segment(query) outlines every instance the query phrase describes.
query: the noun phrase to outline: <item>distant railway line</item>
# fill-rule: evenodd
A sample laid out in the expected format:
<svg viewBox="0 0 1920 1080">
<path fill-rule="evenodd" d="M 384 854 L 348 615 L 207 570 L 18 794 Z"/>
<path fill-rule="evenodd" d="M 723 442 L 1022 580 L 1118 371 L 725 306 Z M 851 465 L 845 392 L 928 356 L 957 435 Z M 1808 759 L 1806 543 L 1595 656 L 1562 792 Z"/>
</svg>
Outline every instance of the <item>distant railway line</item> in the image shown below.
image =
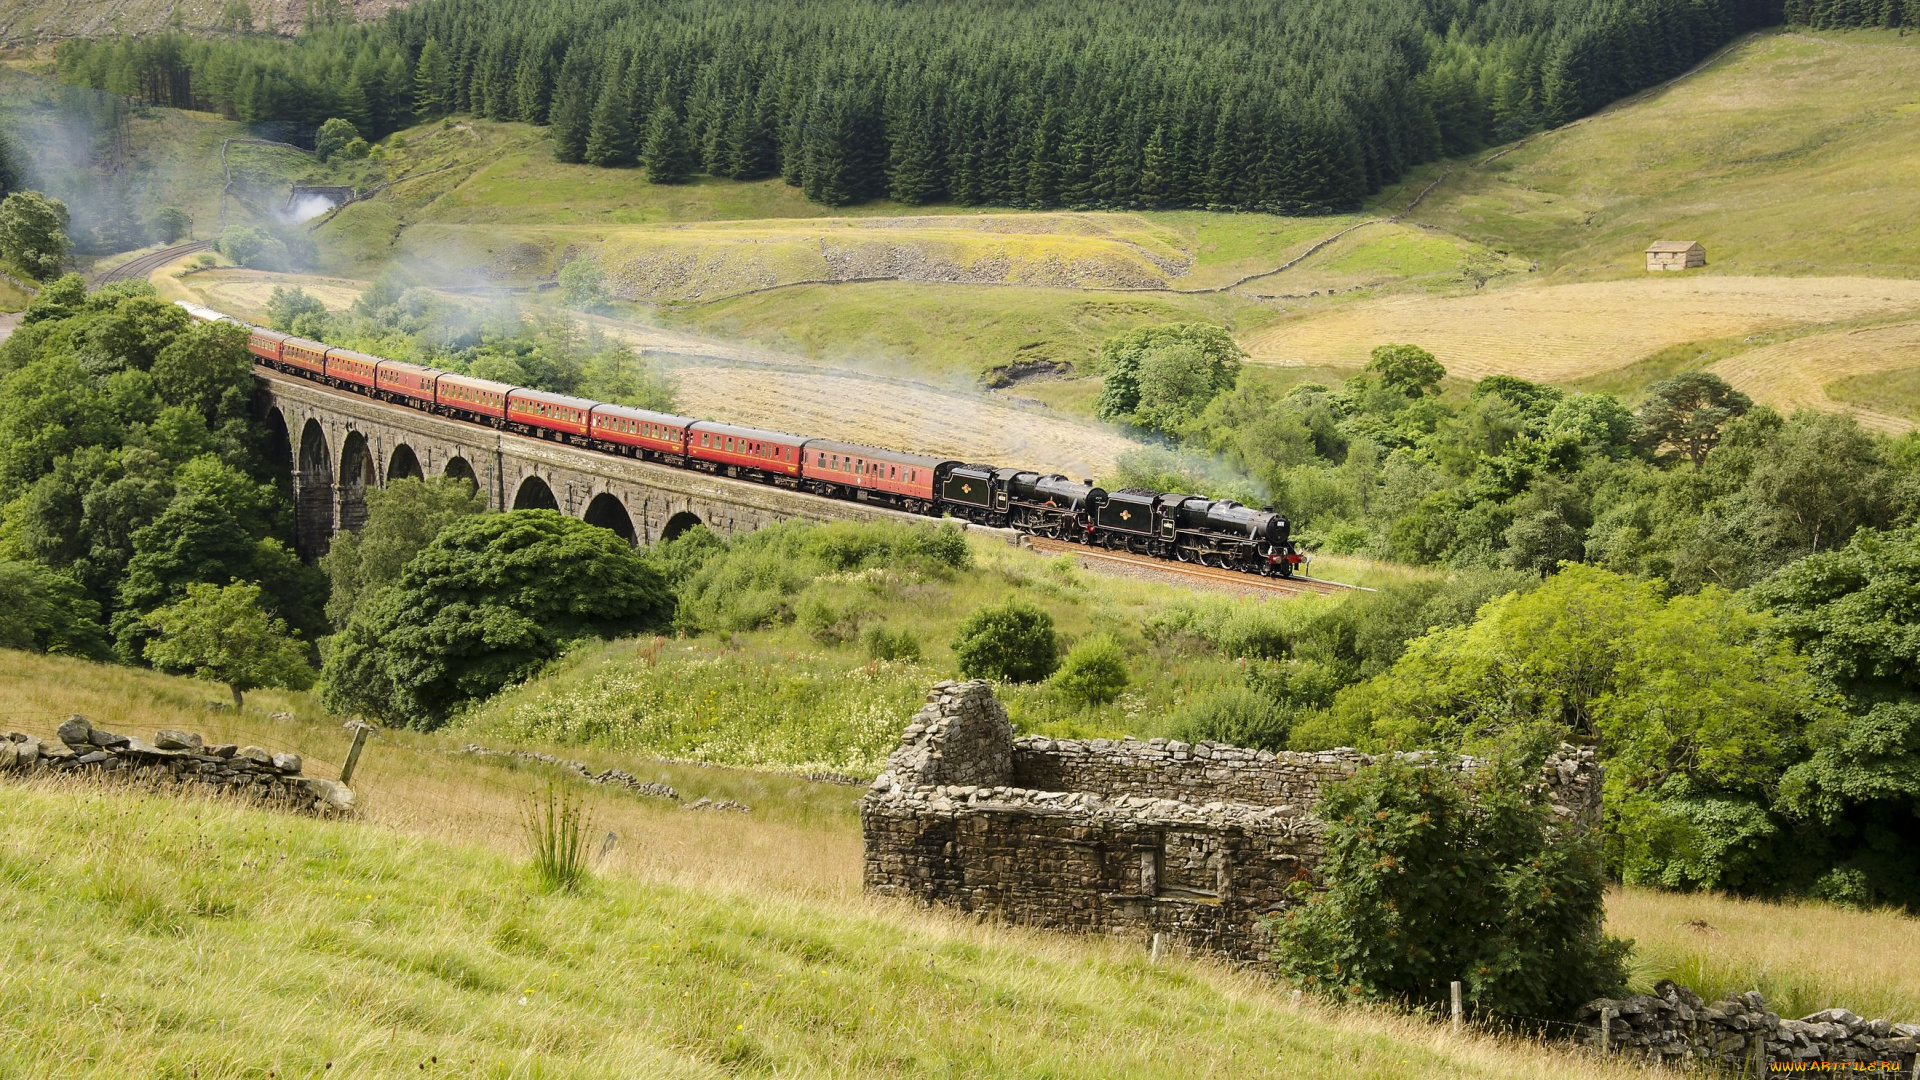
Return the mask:
<svg viewBox="0 0 1920 1080">
<path fill-rule="evenodd" d="M 112 268 L 99 275 L 94 281 L 94 285 L 102 285 L 118 281 L 143 279 L 160 268 L 178 259 L 211 249 L 214 242 L 207 240 L 170 247 L 135 258 Z"/>
<path fill-rule="evenodd" d="M 1187 578 L 1249 591 L 1288 594 L 1332 594 L 1354 590 L 1360 587 L 1334 581 L 1297 576 L 1289 578 L 1257 576 L 1222 568 L 1197 564 L 1175 562 L 1122 551 L 1029 535 L 1022 538 L 1022 543 L 1037 552 L 1068 555 L 1116 567 L 1132 567 L 1146 573 Z"/>
</svg>

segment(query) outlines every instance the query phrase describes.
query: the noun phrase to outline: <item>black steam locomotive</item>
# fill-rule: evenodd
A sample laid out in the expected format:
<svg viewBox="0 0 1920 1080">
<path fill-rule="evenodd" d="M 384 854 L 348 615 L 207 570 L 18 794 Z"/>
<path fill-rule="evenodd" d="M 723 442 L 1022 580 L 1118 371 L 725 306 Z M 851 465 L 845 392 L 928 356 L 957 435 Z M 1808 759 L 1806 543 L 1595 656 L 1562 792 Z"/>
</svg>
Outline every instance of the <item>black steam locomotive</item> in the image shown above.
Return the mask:
<svg viewBox="0 0 1920 1080">
<path fill-rule="evenodd" d="M 1130 488 L 1109 492 L 1088 481 L 1075 482 L 1064 476 L 983 465 L 957 465 L 946 468 L 939 491 L 938 505 L 943 513 L 987 525 L 1008 527 L 1028 534 L 1268 576 L 1292 577 L 1305 560 L 1290 537 L 1289 521 L 1270 509 L 1254 509 L 1232 501 Z"/>
</svg>

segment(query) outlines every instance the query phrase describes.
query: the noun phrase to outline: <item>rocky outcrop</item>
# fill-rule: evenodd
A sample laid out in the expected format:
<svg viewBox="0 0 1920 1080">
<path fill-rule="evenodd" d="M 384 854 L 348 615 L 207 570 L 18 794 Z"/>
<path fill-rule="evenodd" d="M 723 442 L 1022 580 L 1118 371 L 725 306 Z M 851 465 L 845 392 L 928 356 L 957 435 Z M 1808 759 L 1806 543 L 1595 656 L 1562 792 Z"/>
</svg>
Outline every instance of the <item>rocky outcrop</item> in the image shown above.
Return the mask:
<svg viewBox="0 0 1920 1080">
<path fill-rule="evenodd" d="M 272 752 L 260 747 L 231 744 L 207 744 L 199 734 L 170 729 L 156 732 L 151 742 L 97 728 L 84 716 L 70 715 L 57 729 L 58 742 L 49 744 L 33 736 L 13 731 L 0 738 L 0 774 L 89 776 L 206 787 L 271 807 L 323 815 L 349 814 L 356 808 L 353 790 L 332 780 L 302 775 L 303 762 L 298 754 Z"/>
<path fill-rule="evenodd" d="M 1843 1008 L 1828 1009 L 1797 1020 L 1783 1018 L 1768 1009 L 1761 992 L 1751 991 L 1709 1004 L 1685 987 L 1663 980 L 1653 994 L 1592 1001 L 1582 1008 L 1579 1016 L 1592 1046 L 1650 1063 L 1685 1066 L 1720 1066 L 1745 1075 L 1766 1075 L 1774 1063 L 1826 1063 L 1831 1066 L 1819 1069 L 1791 1068 L 1785 1071 L 1867 1071 L 1903 1077 L 1912 1075 L 1920 1049 L 1920 1024 L 1864 1019 Z M 1869 1071 L 1864 1063 L 1884 1063 Z"/>
</svg>

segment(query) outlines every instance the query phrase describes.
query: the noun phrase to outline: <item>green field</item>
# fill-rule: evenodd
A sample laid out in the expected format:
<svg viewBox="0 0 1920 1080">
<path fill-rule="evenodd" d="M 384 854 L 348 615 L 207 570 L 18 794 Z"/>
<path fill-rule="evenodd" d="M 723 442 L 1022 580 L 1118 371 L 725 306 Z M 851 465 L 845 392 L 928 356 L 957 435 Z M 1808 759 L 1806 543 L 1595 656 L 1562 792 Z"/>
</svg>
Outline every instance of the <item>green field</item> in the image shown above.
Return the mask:
<svg viewBox="0 0 1920 1080">
<path fill-rule="evenodd" d="M 364 812 L 359 822 L 327 823 L 207 801 L 48 783 L 9 787 L 0 805 L 0 913 L 12 931 L 0 946 L 0 1073 L 38 1077 L 493 1076 L 1247 1077 L 1333 1072 L 1364 1077 L 1627 1077 L 1590 1056 L 1466 1035 L 1380 1012 L 1329 1010 L 1290 1000 L 1285 989 L 1203 960 L 1176 957 L 1155 967 L 1134 944 L 998 927 L 862 897 L 854 789 L 768 774 L 660 764 L 596 748 L 562 748 L 561 755 L 675 784 L 684 795 L 747 800 L 749 814 L 700 814 L 571 779 L 562 771 L 453 753 L 469 736 L 386 732 L 370 744 L 356 781 Z M 1870 1015 L 1901 1015 L 1920 1000 L 1910 918 L 1627 891 L 1610 901 L 1612 926 L 1652 945 L 1639 977 L 1697 973 L 1703 991 L 1763 986 L 1786 1009 L 1841 1003 Z M 131 734 L 165 726 L 301 753 L 316 776 L 337 767 L 345 736 L 305 695 L 263 691 L 245 713 L 207 711 L 220 688 L 143 671 L 9 652 L 0 698 L 12 726 L 47 734 L 64 711 L 78 710 Z M 543 894 L 532 885 L 519 819 L 530 795 L 555 782 L 582 798 L 594 832 L 618 837 L 578 895 Z"/>
</svg>

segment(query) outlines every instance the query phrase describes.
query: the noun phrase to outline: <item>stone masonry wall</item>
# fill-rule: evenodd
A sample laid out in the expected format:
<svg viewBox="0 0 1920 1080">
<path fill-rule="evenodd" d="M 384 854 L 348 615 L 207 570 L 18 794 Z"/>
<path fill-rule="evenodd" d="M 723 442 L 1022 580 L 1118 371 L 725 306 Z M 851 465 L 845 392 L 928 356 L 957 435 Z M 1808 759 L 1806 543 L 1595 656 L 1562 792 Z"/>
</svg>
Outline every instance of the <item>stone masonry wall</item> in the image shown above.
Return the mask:
<svg viewBox="0 0 1920 1080">
<path fill-rule="evenodd" d="M 322 815 L 351 813 L 356 803 L 352 790 L 332 780 L 302 776 L 300 755 L 270 752 L 256 746 L 206 745 L 199 734 L 170 730 L 158 731 L 151 743 L 94 727 L 84 716 L 71 716 L 58 728 L 59 745 L 50 745 L 33 736 L 13 731 L 0 738 L 0 774 L 110 775 L 122 779 L 203 786 L 217 789 L 266 806 Z"/>
<path fill-rule="evenodd" d="M 1709 1005 L 1690 990 L 1663 980 L 1651 995 L 1593 1001 L 1582 1008 L 1580 1016 L 1592 1046 L 1636 1060 L 1667 1065 L 1719 1067 L 1735 1075 L 1768 1075 L 1770 1063 L 1801 1063 L 1784 1071 L 1858 1072 L 1903 1078 L 1913 1076 L 1920 1056 L 1920 1024 L 1864 1019 L 1845 1009 L 1827 1009 L 1799 1020 L 1785 1019 L 1771 1011 L 1759 991 L 1749 991 Z M 1839 1067 L 1808 1068 L 1814 1063 L 1848 1063 Z M 1870 1069 L 1866 1063 L 1883 1063 Z"/>
<path fill-rule="evenodd" d="M 1316 803 L 1325 786 L 1349 776 L 1375 758 L 1349 749 L 1310 753 L 1274 752 L 1210 743 L 1187 744 L 1174 740 L 1063 740 L 1029 735 L 1013 741 L 1012 786 L 1040 790 L 1064 790 L 1139 795 L 1195 802 L 1240 802 L 1261 805 Z M 1600 774 L 1593 749 L 1566 746 L 1543 776 L 1558 817 L 1598 823 L 1600 807 Z"/>
<path fill-rule="evenodd" d="M 1311 879 L 1321 853 L 1311 811 L 1323 787 L 1375 760 L 1351 749 L 1309 754 L 1276 754 L 1208 743 L 1017 738 L 988 683 L 939 683 L 903 734 L 902 744 L 861 802 L 866 887 L 877 894 L 916 898 L 1040 927 L 1141 936 L 1157 933 L 1246 962 L 1265 960 L 1263 920 L 1286 905 L 1293 882 Z M 1570 752 L 1545 777 L 1563 817 L 1596 820 L 1600 777 L 1590 753 Z"/>
</svg>

